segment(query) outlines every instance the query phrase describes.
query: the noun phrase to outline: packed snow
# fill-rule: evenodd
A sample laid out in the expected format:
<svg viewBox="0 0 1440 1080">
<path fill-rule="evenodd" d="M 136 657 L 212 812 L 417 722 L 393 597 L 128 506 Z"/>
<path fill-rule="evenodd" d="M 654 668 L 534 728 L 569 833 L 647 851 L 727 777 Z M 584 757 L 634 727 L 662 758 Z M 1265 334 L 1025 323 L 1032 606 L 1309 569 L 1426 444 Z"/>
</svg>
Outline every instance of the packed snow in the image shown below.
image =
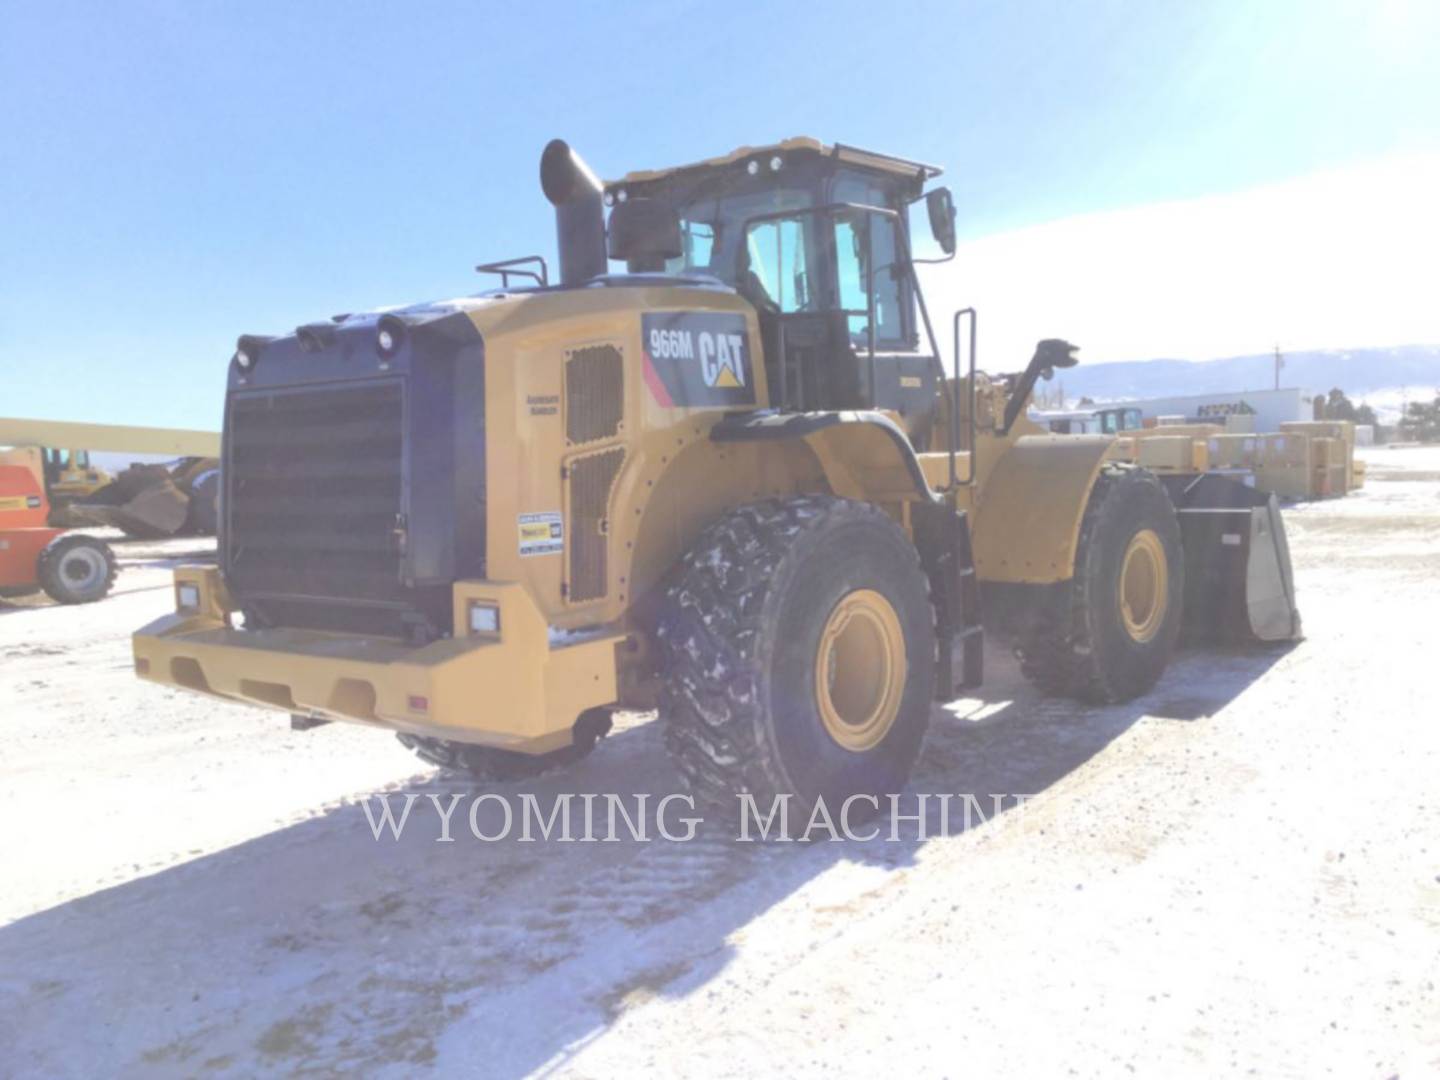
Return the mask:
<svg viewBox="0 0 1440 1080">
<path fill-rule="evenodd" d="M 282 716 L 140 684 L 132 674 L 127 633 L 170 607 L 170 567 L 207 553 L 195 540 L 121 546 L 122 575 L 110 600 L 75 609 L 34 601 L 0 603 L 0 698 L 7 702 L 0 751 L 0 1045 L 6 1074 L 57 1076 L 367 1072 L 374 1075 L 870 1074 L 1414 1076 L 1440 1069 L 1440 733 L 1435 714 L 1433 628 L 1440 601 L 1440 449 L 1373 449 L 1363 492 L 1286 509 L 1307 639 L 1291 649 L 1183 653 L 1154 692 L 1131 705 L 1092 709 L 1038 697 L 996 648 L 982 694 L 938 709 L 910 793 L 1010 794 L 1009 810 L 942 839 L 743 844 L 714 822 L 689 841 L 477 841 L 466 818 L 480 789 L 424 768 L 383 731 L 338 724 L 296 734 Z M 490 791 L 545 802 L 561 792 L 661 798 L 677 789 L 654 721 L 635 715 L 568 772 Z M 367 798 L 417 796 L 401 840 L 372 832 Z M 478 804 L 480 832 L 498 834 L 499 800 Z M 446 844 L 437 812 L 461 794 Z"/>
</svg>

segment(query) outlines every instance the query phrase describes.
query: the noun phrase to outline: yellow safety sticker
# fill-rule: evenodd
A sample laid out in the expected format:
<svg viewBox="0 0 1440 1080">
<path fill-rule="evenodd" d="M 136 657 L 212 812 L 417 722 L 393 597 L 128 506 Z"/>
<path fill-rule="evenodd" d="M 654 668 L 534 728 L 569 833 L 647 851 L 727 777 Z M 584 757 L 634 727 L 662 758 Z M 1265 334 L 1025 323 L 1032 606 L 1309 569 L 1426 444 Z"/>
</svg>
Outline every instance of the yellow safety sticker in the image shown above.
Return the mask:
<svg viewBox="0 0 1440 1080">
<path fill-rule="evenodd" d="M 559 512 L 522 513 L 518 518 L 519 538 L 519 555 L 523 557 L 559 553 L 563 550 L 563 515 Z"/>
</svg>

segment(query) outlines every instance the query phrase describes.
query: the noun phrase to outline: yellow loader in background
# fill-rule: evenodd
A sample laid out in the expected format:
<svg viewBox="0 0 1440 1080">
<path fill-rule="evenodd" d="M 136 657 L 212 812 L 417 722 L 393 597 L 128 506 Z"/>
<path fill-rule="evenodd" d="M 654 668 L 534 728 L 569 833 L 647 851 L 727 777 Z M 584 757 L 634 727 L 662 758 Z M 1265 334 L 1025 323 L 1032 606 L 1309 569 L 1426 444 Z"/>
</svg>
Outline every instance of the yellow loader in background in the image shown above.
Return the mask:
<svg viewBox="0 0 1440 1080">
<path fill-rule="evenodd" d="M 217 531 L 216 504 L 219 488 L 220 435 L 216 432 L 87 424 L 58 421 L 0 418 L 0 446 L 43 448 L 45 486 L 51 508 L 50 524 L 62 528 L 105 526 L 121 529 L 129 537 L 152 539 L 180 534 L 211 535 Z M 163 455 L 176 459 L 164 464 L 134 464 L 114 476 L 94 465 L 90 457 L 92 451 Z"/>
</svg>

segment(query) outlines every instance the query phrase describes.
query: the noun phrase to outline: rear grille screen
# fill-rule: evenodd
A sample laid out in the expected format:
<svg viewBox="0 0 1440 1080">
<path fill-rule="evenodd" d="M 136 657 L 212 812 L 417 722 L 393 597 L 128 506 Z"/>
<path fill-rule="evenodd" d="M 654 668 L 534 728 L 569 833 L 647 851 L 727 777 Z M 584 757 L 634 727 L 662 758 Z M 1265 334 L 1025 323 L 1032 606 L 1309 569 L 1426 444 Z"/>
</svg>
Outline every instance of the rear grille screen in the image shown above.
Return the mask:
<svg viewBox="0 0 1440 1080">
<path fill-rule="evenodd" d="M 573 445 L 612 437 L 617 434 L 623 415 L 623 362 L 621 352 L 615 346 L 603 345 L 578 349 L 569 354 L 565 368 L 565 418 L 567 439 Z"/>
<path fill-rule="evenodd" d="M 611 489 L 625 455 L 623 447 L 600 452 L 574 461 L 569 467 L 571 532 L 569 555 L 568 600 L 576 603 L 603 597 L 607 590 L 607 508 Z"/>
<path fill-rule="evenodd" d="M 402 510 L 403 400 L 399 382 L 238 397 L 231 401 L 226 465 L 227 579 L 237 593 L 384 603 L 403 600 L 396 530 Z"/>
</svg>

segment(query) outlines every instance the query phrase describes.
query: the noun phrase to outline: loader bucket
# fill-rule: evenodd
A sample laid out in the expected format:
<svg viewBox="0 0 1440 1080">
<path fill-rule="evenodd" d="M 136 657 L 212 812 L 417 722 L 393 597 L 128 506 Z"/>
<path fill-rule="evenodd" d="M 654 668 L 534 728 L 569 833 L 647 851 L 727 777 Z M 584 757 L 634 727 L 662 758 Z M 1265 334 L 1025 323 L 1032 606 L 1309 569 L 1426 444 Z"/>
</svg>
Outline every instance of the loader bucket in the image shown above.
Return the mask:
<svg viewBox="0 0 1440 1080">
<path fill-rule="evenodd" d="M 1205 473 L 1171 494 L 1177 507 L 1185 556 L 1184 634 L 1190 640 L 1240 644 L 1296 640 L 1301 637 L 1301 621 L 1295 602 L 1294 581 L 1287 539 L 1276 496 L 1258 491 L 1237 479 Z"/>
<path fill-rule="evenodd" d="M 135 538 L 159 538 L 176 534 L 186 525 L 190 498 L 173 480 L 169 469 L 162 465 L 134 465 L 122 472 L 115 481 L 68 507 L 69 514 L 85 524 L 116 527 Z"/>
</svg>

